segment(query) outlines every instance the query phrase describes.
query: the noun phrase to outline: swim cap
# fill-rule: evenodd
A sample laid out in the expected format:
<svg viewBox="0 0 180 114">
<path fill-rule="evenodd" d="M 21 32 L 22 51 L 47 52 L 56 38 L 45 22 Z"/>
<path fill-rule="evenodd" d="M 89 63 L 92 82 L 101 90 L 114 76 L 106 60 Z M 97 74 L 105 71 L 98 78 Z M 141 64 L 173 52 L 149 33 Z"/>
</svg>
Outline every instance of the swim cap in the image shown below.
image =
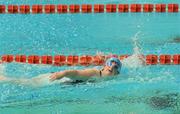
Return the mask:
<svg viewBox="0 0 180 114">
<path fill-rule="evenodd" d="M 109 58 L 106 62 L 105 65 L 110 66 L 112 66 L 112 62 L 115 62 L 117 65 L 119 73 L 120 72 L 122 64 L 119 59 L 115 57 L 113 57 Z"/>
</svg>

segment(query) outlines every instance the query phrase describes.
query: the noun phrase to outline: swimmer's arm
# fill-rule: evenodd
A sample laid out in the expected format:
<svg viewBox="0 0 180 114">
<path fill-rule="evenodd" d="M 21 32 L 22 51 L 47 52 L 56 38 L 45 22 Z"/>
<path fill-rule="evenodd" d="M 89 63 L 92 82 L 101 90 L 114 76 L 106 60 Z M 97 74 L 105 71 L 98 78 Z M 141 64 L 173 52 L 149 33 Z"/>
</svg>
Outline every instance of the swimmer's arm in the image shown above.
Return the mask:
<svg viewBox="0 0 180 114">
<path fill-rule="evenodd" d="M 60 72 L 54 73 L 50 76 L 50 79 L 51 81 L 63 78 L 64 77 L 73 77 L 71 76 L 76 77 L 83 78 L 92 76 L 97 75 L 97 71 L 99 75 L 99 70 L 95 69 L 85 69 L 83 70 L 68 70 Z"/>
<path fill-rule="evenodd" d="M 76 76 L 78 75 L 78 71 L 76 70 L 67 70 L 65 71 L 53 73 L 50 77 L 51 82 L 52 81 L 63 78 L 64 77 L 73 76 L 71 75 Z"/>
</svg>

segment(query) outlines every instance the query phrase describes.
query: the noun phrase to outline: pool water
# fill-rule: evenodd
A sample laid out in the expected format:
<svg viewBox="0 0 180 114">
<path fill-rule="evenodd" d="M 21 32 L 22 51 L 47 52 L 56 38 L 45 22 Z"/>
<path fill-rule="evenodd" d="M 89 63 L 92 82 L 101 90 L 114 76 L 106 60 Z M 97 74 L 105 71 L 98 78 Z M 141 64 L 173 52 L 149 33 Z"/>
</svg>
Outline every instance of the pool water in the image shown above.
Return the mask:
<svg viewBox="0 0 180 114">
<path fill-rule="evenodd" d="M 140 53 L 146 54 L 180 54 L 180 42 L 174 39 L 180 38 L 180 13 L 121 13 L 84 14 L 78 13 L 80 14 L 65 14 L 61 15 L 57 14 L 40 14 L 36 15 L 30 14 L 26 15 L 16 14 L 2 14 L 0 21 L 0 55 L 7 54 L 22 54 L 29 55 L 33 54 L 42 55 L 51 55 L 53 56 L 57 54 L 70 55 L 82 55 L 87 54 L 94 55 L 98 52 L 101 52 L 105 54 L 131 54 L 135 53 L 133 49 L 138 45 Z M 34 113 L 41 114 L 70 114 L 75 113 L 79 114 L 83 113 L 92 114 L 92 113 L 101 114 L 107 113 L 114 114 L 180 114 L 180 76 L 180 65 L 164 65 L 144 66 L 142 67 L 137 64 L 133 66 L 123 66 L 120 75 L 112 79 L 106 80 L 101 80 L 95 83 L 67 84 L 53 84 L 37 87 L 18 84 L 14 84 L 7 82 L 0 82 L 0 114 L 30 114 Z M 65 66 L 61 67 L 57 67 L 46 65 L 34 65 L 11 63 L 0 65 L 0 74 L 13 78 L 31 78 L 42 74 L 69 69 L 82 69 L 82 66 L 69 67 Z M 61 4 L 59 3 L 71 4 L 75 3 L 77 4 L 88 3 L 92 4 L 99 3 L 130 3 L 171 3 L 171 0 L 151 1 L 153 0 L 138 0 L 140 1 L 130 0 L 121 1 L 113 0 L 109 1 L 103 0 L 94 1 L 88 0 L 78 1 L 68 1 L 64 0 L 60 1 L 56 0 L 52 1 L 45 0 L 41 1 L 29 0 L 16 0 L 4 1 L 0 0 L 0 4 L 50 4 Z M 180 3 L 179 0 L 174 0 L 173 3 Z"/>
</svg>

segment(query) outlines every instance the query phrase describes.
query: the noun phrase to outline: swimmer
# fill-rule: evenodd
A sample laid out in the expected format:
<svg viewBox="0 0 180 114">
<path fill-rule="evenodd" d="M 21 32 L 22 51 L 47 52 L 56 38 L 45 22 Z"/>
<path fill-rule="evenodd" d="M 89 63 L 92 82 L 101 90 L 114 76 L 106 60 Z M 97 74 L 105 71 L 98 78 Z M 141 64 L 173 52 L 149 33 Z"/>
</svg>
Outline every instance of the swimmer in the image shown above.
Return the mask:
<svg viewBox="0 0 180 114">
<path fill-rule="evenodd" d="M 63 78 L 69 78 L 75 81 L 77 81 L 76 80 L 81 82 L 82 81 L 86 81 L 92 78 L 93 77 L 101 78 L 104 77 L 115 76 L 119 74 L 121 69 L 122 64 L 120 60 L 118 58 L 112 57 L 108 59 L 107 60 L 105 64 L 101 69 L 95 68 L 80 70 L 67 70 L 54 73 L 50 74 L 45 74 L 29 79 L 18 79 L 10 78 L 2 76 L 0 76 L 0 81 L 8 81 L 14 83 L 23 84 L 40 85 L 42 84 L 40 83 L 49 83 L 54 82 Z"/>
<path fill-rule="evenodd" d="M 60 72 L 53 73 L 50 77 L 51 82 L 52 81 L 60 79 L 64 77 L 68 77 L 72 79 L 82 80 L 86 80 L 92 77 L 101 77 L 114 76 L 119 74 L 121 69 L 122 64 L 121 63 L 119 59 L 114 57 L 112 57 L 108 59 L 105 64 L 103 68 L 101 69 L 94 68 L 90 69 L 78 70 L 68 70 Z"/>
</svg>

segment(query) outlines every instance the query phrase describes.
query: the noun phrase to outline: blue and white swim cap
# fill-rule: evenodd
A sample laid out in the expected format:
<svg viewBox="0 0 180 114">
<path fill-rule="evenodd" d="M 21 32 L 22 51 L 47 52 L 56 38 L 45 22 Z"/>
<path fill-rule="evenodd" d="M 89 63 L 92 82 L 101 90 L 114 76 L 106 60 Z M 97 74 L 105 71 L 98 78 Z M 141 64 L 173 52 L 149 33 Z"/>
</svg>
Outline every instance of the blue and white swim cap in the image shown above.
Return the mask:
<svg viewBox="0 0 180 114">
<path fill-rule="evenodd" d="M 119 73 L 120 72 L 122 64 L 120 60 L 119 59 L 115 57 L 113 57 L 109 58 L 106 62 L 105 65 L 110 66 L 112 66 L 112 62 L 115 62 L 117 65 Z"/>
</svg>

